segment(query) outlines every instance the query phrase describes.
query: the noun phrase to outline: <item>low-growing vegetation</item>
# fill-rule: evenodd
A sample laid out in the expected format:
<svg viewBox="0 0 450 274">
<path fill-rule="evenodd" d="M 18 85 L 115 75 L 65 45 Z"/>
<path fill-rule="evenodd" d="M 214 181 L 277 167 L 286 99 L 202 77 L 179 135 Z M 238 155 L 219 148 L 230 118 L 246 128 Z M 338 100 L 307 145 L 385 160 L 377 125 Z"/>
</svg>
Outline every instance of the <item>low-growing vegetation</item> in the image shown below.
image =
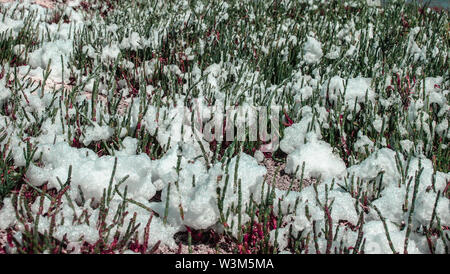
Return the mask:
<svg viewBox="0 0 450 274">
<path fill-rule="evenodd" d="M 383 7 L 370 5 L 365 1 L 201 1 L 89 0 L 79 1 L 27 1 L 2 1 L 0 5 L 0 253 L 236 253 L 245 254 L 274 253 L 353 253 L 449 253 L 450 238 L 449 103 L 450 91 L 449 56 L 450 42 L 448 10 L 431 8 L 426 5 L 393 1 Z"/>
</svg>

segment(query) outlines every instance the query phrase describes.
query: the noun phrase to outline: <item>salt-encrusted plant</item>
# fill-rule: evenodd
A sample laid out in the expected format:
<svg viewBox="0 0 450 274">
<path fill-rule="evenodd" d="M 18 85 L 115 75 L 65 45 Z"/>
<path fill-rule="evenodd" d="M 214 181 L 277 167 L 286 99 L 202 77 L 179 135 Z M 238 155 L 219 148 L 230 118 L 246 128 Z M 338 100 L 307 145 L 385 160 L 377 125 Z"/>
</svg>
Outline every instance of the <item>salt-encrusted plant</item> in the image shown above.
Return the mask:
<svg viewBox="0 0 450 274">
<path fill-rule="evenodd" d="M 203 162 L 208 171 L 216 164 L 227 165 L 232 158 L 237 156 L 235 176 L 231 177 L 226 166 L 224 188 L 217 188 L 218 222 L 238 253 L 270 253 L 282 251 L 282 236 L 287 235 L 287 249 L 296 253 L 364 253 L 368 244 L 363 228 L 368 220 L 380 219 L 388 239 L 397 237 L 388 229 L 392 223 L 385 209 L 371 205 L 386 194 L 388 186 L 396 185 L 401 191 L 403 222 L 396 220 L 401 233 L 406 232 L 402 249 L 389 239 L 389 248 L 394 252 L 409 251 L 415 237 L 426 237 L 429 253 L 448 252 L 448 227 L 442 226 L 443 215 L 439 205 L 450 197 L 448 177 L 449 160 L 448 125 L 449 78 L 448 74 L 447 11 L 433 11 L 418 5 L 405 5 L 399 1 L 382 8 L 367 7 L 363 2 L 330 1 L 313 5 L 294 1 L 253 1 L 217 3 L 194 1 L 187 3 L 148 1 L 98 1 L 88 0 L 71 7 L 63 5 L 41 13 L 34 6 L 26 7 L 18 3 L 0 5 L 0 21 L 14 25 L 18 20 L 24 23 L 0 33 L 1 167 L 0 199 L 16 194 L 18 218 L 28 225 L 16 251 L 27 252 L 61 251 L 67 241 L 58 241 L 36 230 L 47 212 L 27 210 L 27 200 L 60 198 L 59 203 L 71 203 L 67 192 L 54 192 L 27 178 L 26 174 L 31 166 L 47 168 L 41 149 L 47 144 L 54 145 L 63 141 L 78 149 L 89 149 L 100 157 L 119 155 L 127 138 L 138 139 L 136 150 L 130 153 L 145 154 L 155 163 L 180 143 L 168 128 L 177 123 L 170 112 L 181 104 L 189 110 L 186 116 L 197 114 L 193 103 L 200 101 L 209 107 L 221 102 L 226 106 L 281 106 L 279 138 L 290 138 L 288 132 L 308 118 L 305 134 L 297 134 L 292 142 L 298 145 L 310 142 L 301 136 L 312 132 L 329 145 L 348 168 L 359 164 L 384 147 L 395 151 L 396 183 L 387 170 L 379 170 L 373 178 L 366 179 L 350 174 L 329 182 L 318 178 L 313 186 L 316 204 L 324 219 L 312 219 L 313 206 L 296 200 L 283 209 L 289 195 L 304 193 L 303 180 L 312 176 L 307 162 L 299 163 L 291 176 L 301 180 L 299 188 L 294 191 L 293 181 L 282 197 L 275 190 L 277 182 L 263 182 L 260 197 L 253 194 L 248 202 L 241 198 L 246 179 L 237 176 L 241 151 L 253 156 L 267 141 L 249 141 L 250 133 L 246 131 L 244 141 L 238 139 L 205 143 L 195 134 L 194 144 L 202 153 L 192 162 Z M 84 245 L 83 252 L 121 252 L 127 248 L 146 253 L 153 211 L 146 205 L 128 197 L 127 188 L 119 189 L 126 179 L 115 185 L 110 184 L 98 201 L 100 241 Z M 350 195 L 359 223 L 335 219 L 328 195 L 337 189 Z M 127 203 L 146 209 L 149 215 L 144 244 L 139 243 L 137 217 L 131 218 L 124 236 L 114 235 L 114 228 L 123 225 Z M 435 195 L 430 221 L 416 223 L 417 201 L 422 186 Z M 170 204 L 183 181 L 168 182 L 163 213 L 159 215 L 165 225 L 170 225 Z M 416 176 L 409 176 L 416 158 L 428 158 L 432 164 L 431 185 L 423 186 L 429 170 L 418 170 Z M 47 59 L 41 50 L 50 45 L 57 47 L 60 40 L 70 40 L 69 52 Z M 295 234 L 289 215 L 297 216 L 299 210 L 305 210 L 304 218 L 310 222 L 304 232 Z M 360 76 L 370 80 L 365 90 L 352 99 L 352 81 Z M 285 165 L 288 152 L 279 150 L 264 153 L 264 157 Z M 204 232 L 187 227 L 189 252 Z M 230 206 L 224 205 L 227 189 L 233 189 L 238 202 Z M 180 180 L 182 156 L 177 154 L 176 175 Z M 346 242 L 342 234 L 352 230 L 354 241 Z M 124 201 L 116 208 L 111 206 L 111 201 L 118 196 Z M 84 211 L 75 222 L 88 221 L 88 211 Z M 181 133 L 194 124 L 192 118 L 190 123 L 182 124 Z M 179 214 L 184 221 L 184 204 L 179 203 Z M 107 214 L 115 214 L 113 224 L 107 224 Z M 232 125 L 236 117 L 224 121 L 224 126 Z M 202 183 L 201 179 L 194 177 L 192 187 Z M 47 88 L 56 82 L 69 86 Z M 108 133 L 93 138 L 98 129 Z M 82 27 L 75 24 L 81 17 L 85 23 Z M 79 12 L 79 17 L 70 15 L 70 11 Z M 54 72 L 61 72 L 61 77 L 55 78 Z M 338 85 L 331 79 L 338 76 Z"/>
<path fill-rule="evenodd" d="M 64 225 L 64 215 L 61 214 L 63 197 L 73 210 L 72 224 L 89 224 L 90 216 L 89 210 L 85 207 L 85 202 L 81 191 L 81 214 L 77 215 L 76 207 L 80 208 L 77 202 L 73 201 L 68 193 L 71 186 L 71 169 L 69 169 L 68 179 L 57 192 L 49 192 L 45 184 L 42 189 L 22 185 L 18 193 L 14 193 L 12 197 L 12 203 L 18 222 L 18 228 L 12 228 L 8 230 L 8 244 L 10 252 L 27 253 L 70 253 L 75 251 L 70 249 L 71 243 L 64 234 L 61 240 L 54 236 L 59 226 Z M 154 212 L 147 208 L 151 213 L 141 238 L 137 229 L 141 224 L 136 222 L 136 212 L 131 219 L 126 219 L 128 203 L 132 202 L 139 206 L 144 206 L 127 197 L 127 186 L 124 193 L 118 192 L 118 187 L 125 179 L 114 186 L 112 182 L 115 173 L 117 161 L 115 163 L 108 189 L 104 190 L 102 198 L 94 208 L 99 211 L 95 226 L 98 233 L 99 239 L 93 243 L 80 238 L 81 242 L 77 253 L 122 253 L 127 250 L 145 254 L 153 253 L 159 248 L 160 240 L 150 249 L 149 240 L 150 227 Z M 114 208 L 110 204 L 117 192 L 124 201 L 117 206 L 112 221 L 107 217 Z M 40 219 L 46 219 L 47 227 L 41 228 Z M 37 211 L 32 210 L 32 204 L 36 204 L 35 200 L 39 201 Z M 46 206 L 46 199 L 51 201 Z"/>
</svg>

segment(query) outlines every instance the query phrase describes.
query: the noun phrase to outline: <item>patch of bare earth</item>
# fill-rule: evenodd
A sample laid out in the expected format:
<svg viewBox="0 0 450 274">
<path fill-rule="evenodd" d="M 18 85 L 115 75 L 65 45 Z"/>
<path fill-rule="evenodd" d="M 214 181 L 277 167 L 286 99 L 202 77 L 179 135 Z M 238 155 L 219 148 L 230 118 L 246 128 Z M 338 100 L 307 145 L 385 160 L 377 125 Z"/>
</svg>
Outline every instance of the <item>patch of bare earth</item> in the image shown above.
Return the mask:
<svg viewBox="0 0 450 274">
<path fill-rule="evenodd" d="M 266 181 L 270 184 L 275 183 L 275 187 L 281 190 L 288 190 L 290 186 L 292 191 L 300 191 L 300 180 L 297 178 L 295 178 L 291 175 L 284 172 L 285 167 L 285 163 L 275 161 L 271 158 L 267 158 L 261 163 L 266 167 L 267 171 L 267 177 Z M 314 179 L 304 178 L 302 184 L 302 188 L 306 187 L 317 181 Z"/>
<path fill-rule="evenodd" d="M 188 237 L 187 232 L 180 232 L 174 235 L 175 240 L 178 245 L 177 249 L 172 249 L 166 246 L 162 246 L 154 253 L 159 254 L 220 254 L 233 254 L 232 249 L 232 242 L 228 241 L 223 236 L 219 236 L 218 235 L 219 239 L 206 241 L 193 242 L 191 245 L 191 253 L 189 250 Z"/>
</svg>

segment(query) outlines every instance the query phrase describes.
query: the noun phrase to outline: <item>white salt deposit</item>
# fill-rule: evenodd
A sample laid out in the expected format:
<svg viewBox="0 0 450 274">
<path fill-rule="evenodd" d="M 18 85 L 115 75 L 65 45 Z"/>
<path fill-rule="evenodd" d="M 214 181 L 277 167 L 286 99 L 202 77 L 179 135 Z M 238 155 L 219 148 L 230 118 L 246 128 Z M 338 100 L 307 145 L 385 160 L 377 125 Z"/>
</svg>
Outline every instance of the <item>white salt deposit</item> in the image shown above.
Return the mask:
<svg viewBox="0 0 450 274">
<path fill-rule="evenodd" d="M 104 47 L 101 56 L 101 58 L 103 62 L 114 61 L 118 56 L 120 52 L 120 51 L 119 47 L 115 44 L 112 45 Z"/>
<path fill-rule="evenodd" d="M 73 40 L 55 40 L 57 41 L 44 42 L 42 47 L 34 51 L 29 54 L 29 63 L 31 67 L 35 68 L 39 67 L 46 71 L 48 65 L 51 70 L 50 77 L 57 81 L 61 81 L 62 77 L 68 80 L 69 74 L 69 70 L 68 63 L 70 56 L 72 52 L 72 48 Z M 64 69 L 64 75 L 62 74 Z"/>
<path fill-rule="evenodd" d="M 365 251 L 366 254 L 392 254 L 392 250 L 390 249 L 383 225 L 381 221 L 370 221 L 365 224 L 363 229 L 366 240 Z M 392 242 L 393 245 L 396 252 L 403 252 L 405 235 L 406 231 L 405 230 L 401 231 L 395 225 L 388 221 L 387 220 L 387 225 Z M 414 241 L 410 241 L 407 249 L 409 254 L 419 253 Z"/>
<path fill-rule="evenodd" d="M 303 46 L 304 55 L 303 58 L 307 64 L 313 64 L 319 62 L 321 58 L 323 55 L 322 46 L 320 42 L 313 37 L 309 36 L 308 35 L 307 40 Z"/>
<path fill-rule="evenodd" d="M 84 133 L 84 138 L 81 139 L 84 145 L 88 146 L 92 141 L 98 141 L 107 140 L 111 137 L 114 132 L 114 130 L 108 126 L 105 125 L 101 126 L 96 123 L 94 123 L 94 125 L 87 128 Z"/>
<path fill-rule="evenodd" d="M 283 152 L 287 153 L 291 153 L 296 149 L 303 145 L 306 140 L 307 134 L 314 134 L 316 138 L 320 139 L 321 137 L 320 128 L 318 122 L 316 121 L 313 122 L 313 117 L 312 108 L 309 106 L 304 106 L 298 111 L 302 114 L 302 118 L 299 123 L 295 123 L 285 129 L 283 138 L 280 142 L 280 148 Z M 312 132 L 308 132 L 308 128 L 313 128 Z M 311 127 L 311 122 L 313 124 Z"/>
<path fill-rule="evenodd" d="M 344 79 L 338 76 L 334 76 L 329 80 L 325 82 L 322 86 L 321 93 L 320 93 L 322 97 L 327 98 L 331 101 L 336 103 L 341 97 L 344 98 L 346 103 L 353 109 L 355 102 L 360 103 L 364 103 L 367 95 L 367 100 L 373 102 L 374 104 L 375 94 L 371 86 L 371 78 L 366 78 L 358 77 L 356 78 Z"/>
<path fill-rule="evenodd" d="M 14 208 L 12 204 L 11 198 L 4 198 L 2 202 L 3 206 L 0 210 L 0 229 L 5 230 L 17 222 Z"/>
<path fill-rule="evenodd" d="M 360 178 L 363 180 L 370 180 L 376 178 L 380 172 L 384 172 L 383 179 L 384 184 L 393 184 L 397 183 L 401 176 L 396 166 L 396 159 L 395 161 L 396 153 L 388 148 L 383 148 L 372 153 L 369 157 L 359 164 L 349 167 L 347 170 L 350 175 L 354 174 L 355 176 Z M 400 155 L 400 161 L 402 161 L 404 167 L 405 164 L 401 154 Z"/>
<path fill-rule="evenodd" d="M 295 150 L 287 156 L 286 167 L 285 171 L 288 173 L 294 173 L 297 169 L 296 177 L 300 179 L 303 162 L 305 163 L 304 174 L 304 178 L 316 178 L 321 177 L 322 179 L 326 179 L 334 177 L 341 177 L 346 175 L 346 166 L 342 159 L 333 153 L 332 147 L 328 143 L 313 138 L 312 140 L 303 145 L 301 145 Z"/>
<path fill-rule="evenodd" d="M 50 188 L 60 188 L 57 177 L 63 184 L 67 179 L 70 164 L 72 168 L 71 184 L 73 189 L 77 190 L 80 185 L 86 199 L 93 198 L 98 201 L 101 197 L 104 189 L 108 187 L 111 176 L 113 170 L 114 158 L 110 156 L 99 157 L 92 151 L 86 148 L 78 149 L 71 147 L 66 143 L 57 143 L 54 145 L 41 145 L 43 167 L 32 165 L 27 172 L 27 177 L 33 185 L 39 186 L 47 182 Z M 114 184 L 118 183 L 128 175 L 128 179 L 121 186 L 122 191 L 126 185 L 128 188 L 128 193 L 130 197 L 144 197 L 149 199 L 155 195 L 157 189 L 152 185 L 151 173 L 152 163 L 148 156 L 144 154 L 138 155 L 122 156 L 118 158 L 117 167 L 114 179 Z"/>
</svg>

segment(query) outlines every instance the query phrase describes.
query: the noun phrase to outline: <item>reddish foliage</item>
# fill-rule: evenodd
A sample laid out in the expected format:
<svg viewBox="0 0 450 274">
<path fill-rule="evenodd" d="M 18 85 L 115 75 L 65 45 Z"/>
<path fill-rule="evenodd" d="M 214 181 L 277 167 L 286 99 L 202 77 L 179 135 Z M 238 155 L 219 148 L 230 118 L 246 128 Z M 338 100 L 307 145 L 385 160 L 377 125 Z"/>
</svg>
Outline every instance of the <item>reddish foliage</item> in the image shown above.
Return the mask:
<svg viewBox="0 0 450 274">
<path fill-rule="evenodd" d="M 292 125 L 293 124 L 294 124 L 293 120 L 289 117 L 286 111 L 284 109 L 284 116 L 287 122 L 283 122 L 283 125 L 286 127 L 288 127 Z"/>
<path fill-rule="evenodd" d="M 265 237 L 264 232 L 264 226 L 267 232 L 277 228 L 277 224 L 278 220 L 276 216 L 272 212 L 269 216 L 269 218 L 265 224 L 254 221 L 252 222 L 250 227 L 247 228 L 243 227 L 245 231 L 242 244 L 238 245 L 238 250 L 240 254 L 256 254 L 261 252 L 260 248 L 261 248 L 263 242 Z M 255 214 L 257 215 L 260 213 L 258 212 Z"/>
</svg>

